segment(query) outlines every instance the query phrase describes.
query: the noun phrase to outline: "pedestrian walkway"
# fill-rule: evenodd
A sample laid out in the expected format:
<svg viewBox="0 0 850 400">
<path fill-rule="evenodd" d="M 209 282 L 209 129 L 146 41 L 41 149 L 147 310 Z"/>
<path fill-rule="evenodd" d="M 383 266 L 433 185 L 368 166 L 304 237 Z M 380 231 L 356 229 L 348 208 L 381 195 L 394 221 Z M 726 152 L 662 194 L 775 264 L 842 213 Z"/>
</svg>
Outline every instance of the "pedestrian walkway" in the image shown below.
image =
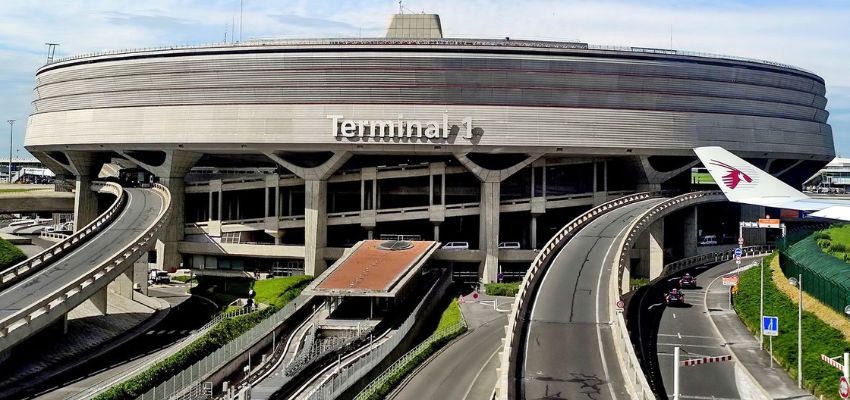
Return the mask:
<svg viewBox="0 0 850 400">
<path fill-rule="evenodd" d="M 735 357 L 737 361 L 755 381 L 760 388 L 763 396 L 775 399 L 816 399 L 810 393 L 797 387 L 796 383 L 778 363 L 774 362 L 773 368 L 770 367 L 770 355 L 765 351 L 760 349 L 758 341 L 749 331 L 731 307 L 729 300 L 729 288 L 722 285 L 721 279 L 716 279 L 708 284 L 705 300 L 711 318 L 720 334 Z"/>
</svg>

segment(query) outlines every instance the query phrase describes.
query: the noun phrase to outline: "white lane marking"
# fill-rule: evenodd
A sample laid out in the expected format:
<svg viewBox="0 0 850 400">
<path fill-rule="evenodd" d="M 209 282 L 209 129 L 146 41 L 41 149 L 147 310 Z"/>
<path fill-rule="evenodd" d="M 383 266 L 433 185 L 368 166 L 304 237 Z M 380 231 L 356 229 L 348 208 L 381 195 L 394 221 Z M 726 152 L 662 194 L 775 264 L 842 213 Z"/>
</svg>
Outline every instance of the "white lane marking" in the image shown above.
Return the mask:
<svg viewBox="0 0 850 400">
<path fill-rule="evenodd" d="M 606 385 L 612 398 L 618 400 L 610 378 L 607 363 L 605 359 L 605 354 L 601 337 L 601 330 L 599 314 L 600 294 L 600 289 L 603 275 L 607 268 L 607 261 L 611 251 L 615 246 L 616 240 L 613 240 L 610 245 L 602 261 L 603 265 L 600 269 L 597 281 L 595 310 L 597 323 L 596 324 L 596 331 L 600 357 L 602 362 L 603 370 L 605 375 Z M 625 231 L 631 227 L 632 223 L 627 223 L 615 237 L 615 238 L 619 238 Z M 611 273 L 615 273 L 614 272 L 612 263 Z M 632 216 L 633 221 L 636 216 Z M 622 215 L 616 218 L 620 218 L 624 215 Z"/>
<path fill-rule="evenodd" d="M 656 303 L 651 305 L 646 309 L 650 310 L 655 307 L 657 306 L 661 306 L 665 304 L 663 303 Z"/>
<path fill-rule="evenodd" d="M 678 316 L 674 313 L 672 313 L 672 316 L 675 320 L 677 317 Z"/>
<path fill-rule="evenodd" d="M 680 339 L 681 341 L 682 337 L 682 336 L 680 332 L 677 332 L 677 336 L 679 340 Z"/>
<path fill-rule="evenodd" d="M 479 369 L 474 377 L 471 381 L 469 386 L 462 398 L 467 399 L 473 387 L 486 367 L 494 357 L 498 354 L 499 350 L 501 350 L 501 346 L 496 348 L 496 349 Z"/>
<path fill-rule="evenodd" d="M 669 333 L 671 334 L 660 333 L 656 335 L 659 336 L 686 338 L 693 338 L 708 339 L 712 339 L 717 340 L 718 338 L 710 336 L 692 335 L 683 335 L 679 333 L 675 334 Z"/>
</svg>

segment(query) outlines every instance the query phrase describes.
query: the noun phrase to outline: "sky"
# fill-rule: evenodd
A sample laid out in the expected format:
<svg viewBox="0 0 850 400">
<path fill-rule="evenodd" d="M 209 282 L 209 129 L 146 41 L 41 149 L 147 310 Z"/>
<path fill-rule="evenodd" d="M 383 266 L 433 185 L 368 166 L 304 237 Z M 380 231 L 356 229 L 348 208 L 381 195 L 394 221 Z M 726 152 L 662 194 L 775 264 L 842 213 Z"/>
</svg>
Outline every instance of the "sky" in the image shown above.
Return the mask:
<svg viewBox="0 0 850 400">
<path fill-rule="evenodd" d="M 468 37 L 557 40 L 578 40 L 592 44 L 666 48 L 757 58 L 798 66 L 822 76 L 826 81 L 829 117 L 838 155 L 850 156 L 850 1 L 840 0 L 642 0 L 519 0 L 497 1 L 471 0 L 404 1 L 405 12 L 440 13 L 444 37 Z M 110 0 L 0 0 L 0 159 L 9 155 L 7 120 L 14 119 L 13 150 L 22 157 L 28 156 L 22 145 L 33 94 L 35 71 L 46 62 L 47 42 L 59 43 L 56 57 L 99 51 L 187 44 L 213 43 L 240 37 L 244 40 L 262 38 L 383 37 L 390 15 L 399 11 L 397 0 L 274 0 L 243 0 L 240 18 L 240 0 L 156 0 L 134 1 Z"/>
</svg>

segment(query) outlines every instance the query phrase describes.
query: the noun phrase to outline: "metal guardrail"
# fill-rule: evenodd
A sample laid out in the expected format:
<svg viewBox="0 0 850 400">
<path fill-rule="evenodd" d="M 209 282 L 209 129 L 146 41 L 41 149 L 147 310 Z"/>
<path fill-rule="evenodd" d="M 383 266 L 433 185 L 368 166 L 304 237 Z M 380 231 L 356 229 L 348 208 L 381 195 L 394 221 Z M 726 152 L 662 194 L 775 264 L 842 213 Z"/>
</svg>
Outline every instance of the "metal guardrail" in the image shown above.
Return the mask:
<svg viewBox="0 0 850 400">
<path fill-rule="evenodd" d="M 604 203 L 578 216 L 563 227 L 548 241 L 535 258 L 523 279 L 518 292 L 513 303 L 508 321 L 507 334 L 501 355 L 501 365 L 498 371 L 498 376 L 496 388 L 496 395 L 498 399 L 515 398 L 515 387 L 510 378 L 516 375 L 516 359 L 522 333 L 518 330 L 522 329 L 521 321 L 529 311 L 530 305 L 530 298 L 536 290 L 536 286 L 542 276 L 541 271 L 545 272 L 551 262 L 560 250 L 578 231 L 603 214 L 631 203 L 661 196 L 662 192 L 642 192 L 621 197 Z"/>
<path fill-rule="evenodd" d="M 115 195 L 116 199 L 107 210 L 81 229 L 47 249 L 23 261 L 0 272 L 0 291 L 46 266 L 53 260 L 62 257 L 98 233 L 115 219 L 126 203 L 127 197 L 121 186 L 115 183 L 107 182 L 96 182 L 92 184 L 92 190 L 108 192 Z"/>
<path fill-rule="evenodd" d="M 698 266 L 729 261 L 734 259 L 735 248 L 726 250 L 714 252 L 682 259 L 665 265 L 661 276 L 666 276 L 674 274 L 682 270 Z M 776 246 L 772 245 L 760 245 L 756 246 L 750 246 L 742 247 L 742 257 L 749 257 L 767 254 L 771 253 L 776 250 Z"/>
<path fill-rule="evenodd" d="M 46 232 L 42 231 L 39 235 L 41 238 L 56 239 L 64 240 L 70 237 L 72 235 L 62 233 L 48 232 Z"/>
<path fill-rule="evenodd" d="M 6 338 L 14 330 L 30 324 L 34 321 L 44 318 L 56 317 L 51 311 L 69 302 L 78 304 L 85 300 L 85 289 L 99 281 L 111 281 L 120 271 L 120 267 L 128 265 L 137 259 L 154 245 L 155 240 L 167 222 L 171 211 L 171 195 L 167 188 L 157 183 L 152 186 L 164 199 L 163 207 L 154 223 L 138 236 L 133 242 L 117 252 L 107 260 L 98 265 L 68 284 L 46 295 L 38 301 L 20 309 L 0 320 L 0 338 Z M 112 187 L 110 183 L 104 183 L 105 186 Z"/>
<path fill-rule="evenodd" d="M 272 330 L 306 304 L 310 303 L 312 296 L 299 296 L 284 307 L 267 318 L 240 336 L 194 364 L 176 374 L 166 381 L 148 391 L 136 399 L 153 400 L 167 399 L 173 396 L 178 396 L 197 386 L 205 377 L 219 370 L 236 357 L 253 347 L 257 342 L 271 334 Z"/>
<path fill-rule="evenodd" d="M 454 335 L 467 327 L 465 320 L 461 319 L 453 324 L 445 327 L 435 332 L 422 342 L 402 356 L 375 379 L 366 386 L 355 398 L 355 400 L 365 400 L 376 394 L 382 385 L 386 384 L 390 378 L 403 368 L 409 362 L 413 359 L 420 356 L 422 351 L 426 348 L 443 339 Z"/>
<path fill-rule="evenodd" d="M 448 274 L 443 274 L 434 284 L 422 300 L 390 338 L 374 348 L 352 363 L 339 369 L 332 378 L 328 379 L 318 388 L 307 396 L 305 400 L 332 400 L 336 398 L 364 376 L 389 355 L 408 334 L 421 316 L 428 305 L 428 299 L 439 298 L 444 292 L 450 281 Z"/>
<path fill-rule="evenodd" d="M 671 198 L 658 204 L 646 212 L 636 221 L 632 225 L 626 238 L 623 242 L 619 255 L 618 268 L 619 295 L 623 294 L 623 288 L 624 272 L 627 266 L 630 262 L 630 249 L 643 231 L 660 216 L 665 215 L 682 208 L 692 205 L 706 202 L 721 201 L 726 201 L 726 198 L 721 191 L 701 191 L 697 192 L 692 192 Z"/>
<path fill-rule="evenodd" d="M 43 66 L 38 71 L 52 64 L 80 59 L 132 53 L 144 53 L 163 52 L 176 50 L 199 49 L 243 48 L 274 46 L 396 46 L 403 45 L 491 47 L 519 47 L 553 49 L 610 51 L 631 53 L 654 54 L 729 60 L 791 69 L 814 75 L 814 73 L 799 67 L 771 61 L 736 56 L 679 50 L 605 45 L 594 45 L 576 42 L 533 40 L 475 39 L 452 38 L 426 39 L 357 38 L 330 38 L 326 39 L 283 39 L 251 40 L 234 43 L 213 43 L 193 45 L 176 45 L 165 47 L 140 48 L 87 53 L 58 58 Z"/>
<path fill-rule="evenodd" d="M 233 312 L 217 315 L 203 326 L 197 329 L 188 336 L 182 339 L 178 342 L 172 345 L 165 351 L 147 360 L 138 366 L 117 376 L 111 378 L 105 381 L 98 382 L 96 385 L 84 390 L 69 398 L 68 400 L 77 400 L 90 399 L 105 391 L 115 385 L 136 375 L 171 356 L 184 348 L 206 333 L 210 329 L 223 320 L 249 314 L 259 310 L 256 308 L 243 308 Z"/>
</svg>

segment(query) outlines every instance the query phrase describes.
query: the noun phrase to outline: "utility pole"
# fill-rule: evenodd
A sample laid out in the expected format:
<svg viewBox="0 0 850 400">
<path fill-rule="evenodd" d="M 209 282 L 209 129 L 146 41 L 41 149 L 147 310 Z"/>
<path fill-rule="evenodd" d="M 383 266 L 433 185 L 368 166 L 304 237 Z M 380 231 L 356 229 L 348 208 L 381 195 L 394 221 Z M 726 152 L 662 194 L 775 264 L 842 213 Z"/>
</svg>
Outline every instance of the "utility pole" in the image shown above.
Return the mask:
<svg viewBox="0 0 850 400">
<path fill-rule="evenodd" d="M 12 176 L 12 157 L 13 135 L 13 127 L 15 120 L 9 119 L 11 120 L 7 120 L 10 126 L 10 146 L 9 153 L 8 174 L 8 178 L 7 182 L 11 184 Z"/>
<path fill-rule="evenodd" d="M 243 15 L 243 0 L 240 0 L 240 22 L 239 39 L 240 43 L 242 40 L 242 35 Z"/>
</svg>

